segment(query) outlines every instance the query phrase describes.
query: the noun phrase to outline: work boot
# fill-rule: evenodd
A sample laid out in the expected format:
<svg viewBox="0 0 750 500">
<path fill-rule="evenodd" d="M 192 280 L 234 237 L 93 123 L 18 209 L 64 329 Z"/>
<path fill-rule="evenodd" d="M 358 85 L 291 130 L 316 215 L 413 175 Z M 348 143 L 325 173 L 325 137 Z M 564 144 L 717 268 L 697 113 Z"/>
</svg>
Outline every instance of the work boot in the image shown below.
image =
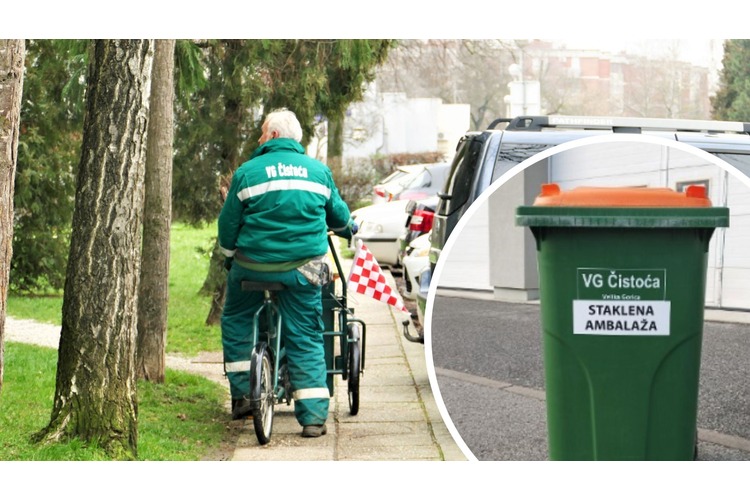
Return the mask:
<svg viewBox="0 0 750 500">
<path fill-rule="evenodd" d="M 321 425 L 307 425 L 303 427 L 302 433 L 302 437 L 309 437 L 316 438 L 326 434 L 327 430 L 325 423 Z"/>
<path fill-rule="evenodd" d="M 232 416 L 233 420 L 240 420 L 247 417 L 252 414 L 252 408 L 251 401 L 244 397 L 240 399 L 232 399 Z"/>
</svg>

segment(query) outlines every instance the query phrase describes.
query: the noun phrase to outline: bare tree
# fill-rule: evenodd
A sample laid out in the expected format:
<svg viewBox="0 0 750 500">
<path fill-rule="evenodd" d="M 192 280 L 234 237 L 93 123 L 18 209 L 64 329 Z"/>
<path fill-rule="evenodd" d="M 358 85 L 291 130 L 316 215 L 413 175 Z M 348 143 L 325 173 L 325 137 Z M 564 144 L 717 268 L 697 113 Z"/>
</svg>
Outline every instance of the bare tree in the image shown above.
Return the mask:
<svg viewBox="0 0 750 500">
<path fill-rule="evenodd" d="M 97 443 L 115 458 L 134 458 L 137 454 L 137 411 L 135 358 L 138 281 L 141 256 L 143 187 L 153 42 L 149 40 L 95 40 L 91 54 L 81 157 L 78 169 L 70 251 L 64 291 L 61 337 L 59 346 L 56 388 L 50 424 L 36 435 L 38 441 L 53 442 L 74 438 Z"/>
<path fill-rule="evenodd" d="M 165 356 L 169 287 L 169 271 L 173 142 L 174 60 L 175 40 L 157 40 L 155 44 L 146 157 L 144 214 L 143 223 L 143 250 L 139 290 L 138 315 L 137 366 L 138 377 L 152 382 L 163 383 L 165 378 Z"/>
<path fill-rule="evenodd" d="M 509 67 L 512 62 L 522 67 L 524 81 L 539 80 L 541 89 L 541 113 L 546 114 L 617 115 L 625 114 L 639 116 L 693 118 L 707 118 L 709 114 L 708 70 L 680 60 L 680 41 L 664 43 L 661 52 L 648 58 L 626 53 L 609 54 L 595 49 L 569 49 L 559 41 L 539 39 L 517 40 L 498 40 L 402 40 L 378 73 L 378 92 L 404 92 L 409 97 L 439 97 L 446 103 L 467 103 L 471 105 L 472 128 L 478 129 L 506 113 L 504 101 L 510 79 Z"/>
<path fill-rule="evenodd" d="M 487 125 L 493 120 L 505 114 L 504 98 L 508 91 L 508 86 L 511 76 L 508 70 L 519 50 L 518 44 L 508 41 L 488 39 L 484 40 L 400 40 L 397 48 L 389 53 L 389 59 L 378 71 L 378 92 L 402 92 L 411 98 L 429 97 L 440 98 L 445 104 L 458 103 L 470 103 L 472 128 L 477 129 Z"/>
<path fill-rule="evenodd" d="M 399 40 L 397 49 L 391 51 L 387 60 L 377 71 L 379 91 L 384 92 L 404 92 L 410 97 L 436 97 L 441 98 L 448 102 L 453 102 L 454 93 L 458 79 L 460 64 L 458 54 L 461 44 L 461 40 L 442 40 L 438 39 L 422 40 L 407 40 Z"/>
<path fill-rule="evenodd" d="M 13 198 L 19 131 L 25 52 L 24 40 L 0 40 L 0 390 L 2 390 L 4 370 L 4 330 L 6 314 L 6 306 L 10 264 L 12 256 L 13 224 Z"/>
<path fill-rule="evenodd" d="M 508 47 L 508 43 L 500 40 L 480 40 L 476 41 L 465 41 L 462 46 L 461 55 L 463 66 L 461 73 L 461 91 L 457 92 L 458 101 L 471 104 L 471 117 L 472 129 L 477 130 L 487 126 L 495 119 L 506 115 L 505 97 L 509 92 L 508 84 L 511 80 L 509 69 L 514 60 L 514 51 Z"/>
</svg>

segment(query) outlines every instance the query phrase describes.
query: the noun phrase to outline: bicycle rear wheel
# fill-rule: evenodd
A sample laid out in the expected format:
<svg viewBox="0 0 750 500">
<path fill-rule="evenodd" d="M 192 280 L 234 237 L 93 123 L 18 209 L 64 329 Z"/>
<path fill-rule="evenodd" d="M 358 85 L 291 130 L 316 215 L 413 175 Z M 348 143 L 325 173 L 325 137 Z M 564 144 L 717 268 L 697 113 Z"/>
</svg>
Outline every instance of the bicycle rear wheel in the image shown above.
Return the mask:
<svg viewBox="0 0 750 500">
<path fill-rule="evenodd" d="M 251 362 L 251 395 L 254 403 L 253 414 L 253 424 L 257 439 L 261 445 L 267 444 L 270 440 L 272 432 L 275 400 L 274 387 L 274 366 L 268 346 L 264 343 L 260 343 L 253 351 Z"/>
</svg>

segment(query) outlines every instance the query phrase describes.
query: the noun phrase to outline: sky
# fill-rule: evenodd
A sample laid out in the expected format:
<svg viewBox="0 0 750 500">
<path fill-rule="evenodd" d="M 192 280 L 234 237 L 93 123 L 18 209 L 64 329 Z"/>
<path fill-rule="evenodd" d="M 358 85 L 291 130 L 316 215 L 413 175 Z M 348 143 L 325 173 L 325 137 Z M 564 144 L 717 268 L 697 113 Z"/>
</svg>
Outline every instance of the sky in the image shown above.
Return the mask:
<svg viewBox="0 0 750 500">
<path fill-rule="evenodd" d="M 103 3 L 99 0 L 27 0 L 5 3 L 2 16 L 10 21 L 1 28 L 7 38 L 119 38 L 132 37 L 185 38 L 544 38 L 632 38 L 634 33 L 645 38 L 687 38 L 697 35 L 708 38 L 746 38 L 750 32 L 746 20 L 746 0 L 728 0 L 695 8 L 683 0 L 636 0 L 615 4 L 592 0 L 517 2 L 494 0 L 473 0 L 468 4 L 439 0 L 428 1 L 380 0 L 376 2 L 353 2 L 349 0 L 286 0 L 280 2 L 180 0 L 179 4 L 149 0 L 131 0 L 126 3 Z"/>
<path fill-rule="evenodd" d="M 679 59 L 701 66 L 710 67 L 721 61 L 723 39 L 710 39 L 706 38 L 696 39 L 654 39 L 632 38 L 582 39 L 562 39 L 568 48 L 596 48 L 603 51 L 614 53 L 621 51 L 643 55 L 650 55 L 657 56 L 669 53 L 673 46 L 677 48 Z"/>
</svg>

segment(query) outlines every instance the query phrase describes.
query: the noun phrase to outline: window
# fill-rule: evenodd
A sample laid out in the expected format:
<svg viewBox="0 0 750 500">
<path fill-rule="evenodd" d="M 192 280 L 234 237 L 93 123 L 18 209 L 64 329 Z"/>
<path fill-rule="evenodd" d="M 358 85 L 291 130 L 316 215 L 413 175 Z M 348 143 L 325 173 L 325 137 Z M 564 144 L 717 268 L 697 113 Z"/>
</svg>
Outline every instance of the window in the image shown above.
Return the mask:
<svg viewBox="0 0 750 500">
<path fill-rule="evenodd" d="M 468 200 L 470 195 L 472 183 L 484 143 L 484 141 L 471 139 L 463 142 L 461 147 L 455 156 L 452 167 L 452 174 L 449 185 L 450 200 L 441 200 L 441 208 L 440 213 L 444 215 L 448 215 L 454 212 L 463 206 Z"/>
<path fill-rule="evenodd" d="M 738 153 L 734 154 L 726 153 L 714 153 L 717 157 L 727 162 L 742 172 L 747 176 L 750 177 L 750 154 L 742 154 Z"/>
<path fill-rule="evenodd" d="M 534 155 L 543 151 L 552 146 L 551 144 L 541 144 L 507 143 L 503 142 L 497 157 L 492 177 L 492 181 L 496 180 L 503 174 L 518 164 Z"/>
</svg>

